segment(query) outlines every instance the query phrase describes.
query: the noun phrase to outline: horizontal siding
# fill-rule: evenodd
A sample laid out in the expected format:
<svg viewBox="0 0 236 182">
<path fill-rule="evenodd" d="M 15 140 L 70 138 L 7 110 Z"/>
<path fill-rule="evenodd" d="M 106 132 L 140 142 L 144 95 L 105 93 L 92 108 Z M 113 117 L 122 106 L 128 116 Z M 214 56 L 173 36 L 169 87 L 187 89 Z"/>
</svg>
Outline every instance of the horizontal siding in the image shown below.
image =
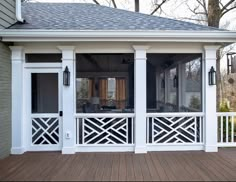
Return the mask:
<svg viewBox="0 0 236 182">
<path fill-rule="evenodd" d="M 14 24 L 16 20 L 15 11 L 15 1 L 13 0 L 0 0 L 0 28 L 4 28 L 8 27 L 13 24 Z"/>
<path fill-rule="evenodd" d="M 8 47 L 2 43 L 0 41 L 0 158 L 4 158 L 10 154 L 11 142 L 11 68 L 10 51 Z"/>
</svg>

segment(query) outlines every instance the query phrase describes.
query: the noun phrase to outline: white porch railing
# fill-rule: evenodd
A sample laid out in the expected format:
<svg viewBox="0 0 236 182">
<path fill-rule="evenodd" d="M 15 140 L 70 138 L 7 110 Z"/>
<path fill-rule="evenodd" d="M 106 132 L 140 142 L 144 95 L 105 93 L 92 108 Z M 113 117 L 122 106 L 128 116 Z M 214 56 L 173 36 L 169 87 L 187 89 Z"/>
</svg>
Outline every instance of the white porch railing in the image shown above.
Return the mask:
<svg viewBox="0 0 236 182">
<path fill-rule="evenodd" d="M 217 112 L 218 122 L 218 146 L 221 147 L 236 147 L 236 113 L 234 112 L 219 112 L 218 114 Z"/>
<path fill-rule="evenodd" d="M 204 114 L 202 113 L 148 113 L 147 116 L 147 144 L 152 145 L 188 145 L 203 144 L 203 120 Z"/>
<path fill-rule="evenodd" d="M 102 113 L 104 114 L 96 113 L 94 114 L 76 114 L 76 145 L 81 146 L 118 146 L 132 145 L 134 142 L 134 114 L 126 114 L 122 113 L 112 114 Z"/>
</svg>

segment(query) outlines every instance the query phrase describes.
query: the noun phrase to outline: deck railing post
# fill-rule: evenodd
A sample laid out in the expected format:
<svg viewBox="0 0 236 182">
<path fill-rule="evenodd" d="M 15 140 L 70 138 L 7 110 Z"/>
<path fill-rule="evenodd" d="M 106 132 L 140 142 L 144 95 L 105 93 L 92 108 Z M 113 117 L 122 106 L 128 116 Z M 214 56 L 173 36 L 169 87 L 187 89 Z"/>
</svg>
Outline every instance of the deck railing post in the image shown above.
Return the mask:
<svg viewBox="0 0 236 182">
<path fill-rule="evenodd" d="M 135 51 L 134 72 L 134 89 L 135 119 L 135 153 L 145 153 L 147 152 L 146 145 L 146 61 L 147 59 L 146 52 L 149 47 L 147 46 L 135 45 L 133 47 Z"/>
<path fill-rule="evenodd" d="M 63 126 L 62 139 L 63 143 L 62 152 L 64 154 L 74 154 L 75 152 L 75 139 L 76 135 L 75 130 L 74 106 L 74 99 L 75 77 L 74 64 L 75 56 L 74 49 L 76 49 L 72 46 L 60 46 L 58 47 L 62 52 L 62 72 L 66 67 L 69 69 L 70 73 L 70 82 L 69 86 L 67 86 L 63 85 L 62 94 L 62 100 L 63 118 L 63 122 L 62 120 Z"/>
<path fill-rule="evenodd" d="M 10 47 L 12 53 L 11 57 L 12 61 L 12 143 L 11 154 L 23 154 L 25 150 L 24 147 L 24 141 L 23 137 L 24 135 L 23 133 L 27 131 L 23 131 L 25 127 L 23 127 L 23 79 L 23 63 L 24 58 L 23 47 L 17 46 Z"/>
<path fill-rule="evenodd" d="M 204 87 L 205 91 L 204 93 L 204 97 L 205 103 L 204 101 L 205 107 L 204 106 L 205 114 L 205 141 L 205 151 L 208 152 L 216 152 L 218 151 L 217 142 L 217 125 L 216 104 L 216 85 L 209 85 L 209 76 L 208 72 L 209 72 L 212 66 L 216 69 L 216 51 L 218 50 L 219 46 L 204 46 L 205 52 L 205 59 L 203 59 L 204 70 L 203 68 L 205 78 L 204 81 Z M 219 71 L 221 70 L 216 70 Z"/>
</svg>

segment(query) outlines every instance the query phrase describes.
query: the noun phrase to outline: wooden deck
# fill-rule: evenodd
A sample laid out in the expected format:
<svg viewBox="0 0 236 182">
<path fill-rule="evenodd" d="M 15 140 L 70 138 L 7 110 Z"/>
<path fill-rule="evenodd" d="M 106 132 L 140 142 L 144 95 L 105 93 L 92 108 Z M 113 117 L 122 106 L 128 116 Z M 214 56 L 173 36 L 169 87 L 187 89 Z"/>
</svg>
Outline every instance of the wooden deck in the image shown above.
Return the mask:
<svg viewBox="0 0 236 182">
<path fill-rule="evenodd" d="M 79 153 L 75 155 L 62 155 L 56 152 L 50 153 L 28 153 L 18 156 L 11 156 L 3 160 L 0 160 L 0 181 L 13 181 L 17 180 L 32 181 L 36 180 L 45 181 L 68 181 L 72 180 L 79 181 L 162 181 L 160 180 L 169 181 L 236 181 L 236 148 L 230 149 L 222 149 L 217 153 L 191 152 L 149 152 L 148 154 L 118 153 Z"/>
</svg>

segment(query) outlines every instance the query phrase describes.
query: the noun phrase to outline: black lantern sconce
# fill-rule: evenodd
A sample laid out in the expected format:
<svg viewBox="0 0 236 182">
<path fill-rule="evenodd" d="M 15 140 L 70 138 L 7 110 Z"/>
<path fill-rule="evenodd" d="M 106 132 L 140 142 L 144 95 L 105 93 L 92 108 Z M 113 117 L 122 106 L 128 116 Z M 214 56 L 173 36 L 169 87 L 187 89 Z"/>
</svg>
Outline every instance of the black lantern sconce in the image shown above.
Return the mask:
<svg viewBox="0 0 236 182">
<path fill-rule="evenodd" d="M 213 66 L 212 66 L 208 74 L 209 74 L 209 79 L 208 77 L 209 81 L 209 85 L 216 85 L 216 72 Z"/>
<path fill-rule="evenodd" d="M 176 88 L 178 87 L 178 79 L 177 75 L 175 75 L 173 81 L 173 87 Z"/>
<path fill-rule="evenodd" d="M 70 72 L 67 66 L 66 67 L 63 73 L 63 85 L 66 86 L 70 86 Z"/>
</svg>

